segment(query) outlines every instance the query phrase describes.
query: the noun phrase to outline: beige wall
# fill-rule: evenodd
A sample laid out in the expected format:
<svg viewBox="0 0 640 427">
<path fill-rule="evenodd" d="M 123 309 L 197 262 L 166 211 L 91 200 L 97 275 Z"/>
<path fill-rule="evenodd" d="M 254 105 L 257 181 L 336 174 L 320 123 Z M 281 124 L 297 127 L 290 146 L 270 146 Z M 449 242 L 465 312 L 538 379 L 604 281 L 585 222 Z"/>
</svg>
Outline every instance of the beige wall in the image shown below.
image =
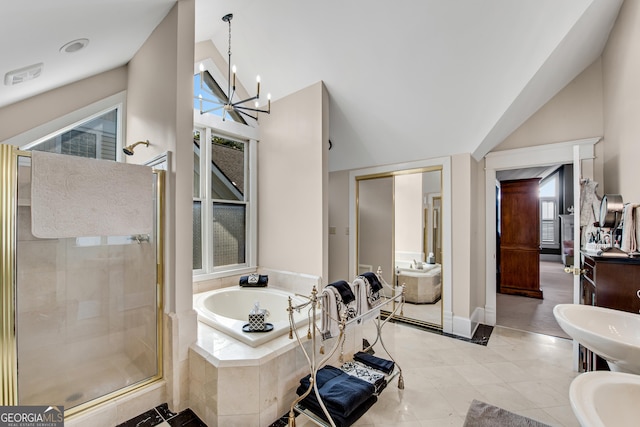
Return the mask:
<svg viewBox="0 0 640 427">
<path fill-rule="evenodd" d="M 166 211 L 168 225 L 166 279 L 169 292 L 168 311 L 180 312 L 192 309 L 191 295 L 192 269 L 191 251 L 177 250 L 177 248 L 192 248 L 192 176 L 193 158 L 192 147 L 193 113 L 192 107 L 193 43 L 194 19 L 194 0 L 181 0 L 156 29 L 130 62 L 127 101 L 127 123 L 126 142 L 130 143 L 140 140 L 150 140 L 150 146 L 137 148 L 134 156 L 125 158 L 129 162 L 142 163 L 170 150 L 172 157 L 168 180 L 168 205 Z"/>
<path fill-rule="evenodd" d="M 640 159 L 640 29 L 640 2 L 627 0 L 623 4 L 617 20 L 603 53 L 604 113 L 604 193 L 621 193 L 625 202 L 640 202 L 640 186 L 638 186 L 638 159 Z"/>
<path fill-rule="evenodd" d="M 271 104 L 271 115 L 260 116 L 261 140 L 258 145 L 258 180 L 259 190 L 258 213 L 258 264 L 264 268 L 316 275 L 321 276 L 325 284 L 328 276 L 328 173 L 327 162 L 328 140 L 328 117 L 327 112 L 328 96 L 323 83 L 319 82 Z"/>
<path fill-rule="evenodd" d="M 424 253 L 423 216 L 423 176 L 422 172 L 413 174 L 399 175 L 394 178 L 395 220 L 395 230 L 394 234 L 395 248 L 396 253 L 401 252 Z M 416 259 L 420 261 L 425 261 L 426 259 Z"/>
<path fill-rule="evenodd" d="M 485 280 L 485 241 L 486 237 L 485 232 L 485 208 L 470 211 L 471 217 L 471 226 L 470 245 L 472 253 L 471 260 L 471 271 L 470 284 L 472 290 L 470 294 L 470 310 L 474 310 L 477 307 L 483 307 L 486 303 L 486 293 L 484 284 Z M 471 171 L 471 207 L 480 206 L 484 206 L 485 193 L 484 161 L 477 162 L 472 156 L 470 161 Z"/>
<path fill-rule="evenodd" d="M 472 158 L 470 154 L 466 153 L 452 156 L 452 181 L 451 185 L 452 209 L 452 281 L 453 285 L 452 294 L 452 310 L 454 318 L 454 330 L 459 329 L 456 325 L 457 318 L 469 318 L 471 313 L 470 306 L 472 290 L 472 258 L 471 245 L 472 223 L 474 209 L 471 204 L 472 182 Z M 475 286 L 475 279 L 473 285 Z"/>
<path fill-rule="evenodd" d="M 328 281 L 330 283 L 340 280 L 353 280 L 353 278 L 349 278 L 349 177 L 349 171 L 337 171 L 329 174 L 329 229 L 335 229 L 335 234 L 329 233 L 329 249 L 328 260 L 329 264 Z"/>
<path fill-rule="evenodd" d="M 452 301 L 453 329 L 457 334 L 470 336 L 474 333 L 476 325 L 484 321 L 482 310 L 485 304 L 485 275 L 484 260 L 485 246 L 484 225 L 485 221 L 484 208 L 484 171 L 482 167 L 483 162 L 477 162 L 469 152 L 452 156 L 451 178 L 452 218 L 452 260 L 451 264 L 452 276 Z"/>
<path fill-rule="evenodd" d="M 361 180 L 357 182 L 358 205 L 357 222 L 358 226 L 357 235 L 357 250 L 357 264 L 370 265 L 372 271 L 377 271 L 379 266 L 382 270 L 382 276 L 389 283 L 393 283 L 394 271 L 394 256 L 393 252 L 394 246 L 394 199 L 393 195 L 394 189 L 394 177 L 389 176 L 372 179 Z"/>
<path fill-rule="evenodd" d="M 166 151 L 171 152 L 172 157 L 167 176 L 165 218 L 165 313 L 165 329 L 164 364 L 167 383 L 167 400 L 172 409 L 179 410 L 188 406 L 188 348 L 196 339 L 196 317 L 192 307 L 192 251 L 184 248 L 192 248 L 192 173 L 193 163 L 192 140 L 193 123 L 192 84 L 193 69 L 195 4 L 194 0 L 180 0 L 154 31 L 129 63 L 127 103 L 127 142 L 149 139 L 151 145 L 147 148 L 137 149 L 136 154 L 126 160 L 135 163 L 142 163 Z"/>
<path fill-rule="evenodd" d="M 602 136 L 603 132 L 603 113 L 602 102 L 603 98 L 602 83 L 602 61 L 598 59 L 571 82 L 492 151 L 498 151 L 580 139 L 584 138 Z"/>
<path fill-rule="evenodd" d="M 110 96 L 126 90 L 127 86 L 127 65 L 64 86 L 7 106 L 0 109 L 0 142 L 20 134 Z"/>
</svg>

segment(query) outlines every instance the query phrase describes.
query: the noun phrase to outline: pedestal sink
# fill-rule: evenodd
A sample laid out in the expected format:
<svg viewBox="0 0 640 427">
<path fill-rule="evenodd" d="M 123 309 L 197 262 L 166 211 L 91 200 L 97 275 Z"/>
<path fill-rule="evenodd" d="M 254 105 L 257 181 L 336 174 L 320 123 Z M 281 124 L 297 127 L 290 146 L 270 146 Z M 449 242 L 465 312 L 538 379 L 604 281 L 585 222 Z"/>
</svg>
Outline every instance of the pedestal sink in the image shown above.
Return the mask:
<svg viewBox="0 0 640 427">
<path fill-rule="evenodd" d="M 639 426 L 640 420 L 640 376 L 626 373 L 602 371 L 594 371 L 581 374 L 572 381 L 569 392 L 571 405 L 575 415 L 582 427 L 602 427 L 609 426 L 616 427 Z"/>
<path fill-rule="evenodd" d="M 575 340 L 607 361 L 611 370 L 616 371 L 640 374 L 640 315 L 596 306 L 575 304 L 559 304 L 554 307 L 553 313 L 560 327 Z"/>
</svg>

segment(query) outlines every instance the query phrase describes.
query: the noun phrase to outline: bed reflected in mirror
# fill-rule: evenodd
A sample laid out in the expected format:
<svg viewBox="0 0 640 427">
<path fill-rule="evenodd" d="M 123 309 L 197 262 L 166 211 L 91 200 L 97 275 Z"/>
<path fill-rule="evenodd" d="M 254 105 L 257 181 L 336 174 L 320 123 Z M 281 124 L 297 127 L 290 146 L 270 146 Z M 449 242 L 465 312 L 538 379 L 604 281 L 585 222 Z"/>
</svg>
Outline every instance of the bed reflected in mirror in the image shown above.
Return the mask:
<svg viewBox="0 0 640 427">
<path fill-rule="evenodd" d="M 357 214 L 358 222 L 357 251 L 358 273 L 381 269 L 383 278 L 389 283 L 404 285 L 406 301 L 401 321 L 442 329 L 442 170 L 438 167 L 407 171 L 400 171 L 380 175 L 359 177 L 357 181 Z"/>
</svg>

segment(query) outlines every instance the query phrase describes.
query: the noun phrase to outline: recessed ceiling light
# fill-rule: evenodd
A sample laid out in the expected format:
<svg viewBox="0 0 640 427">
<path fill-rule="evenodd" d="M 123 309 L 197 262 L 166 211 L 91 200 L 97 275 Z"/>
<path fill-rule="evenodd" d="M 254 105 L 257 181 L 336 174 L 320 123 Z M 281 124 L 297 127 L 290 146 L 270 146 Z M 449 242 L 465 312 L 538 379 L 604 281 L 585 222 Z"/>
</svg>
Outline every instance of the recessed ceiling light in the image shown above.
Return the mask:
<svg viewBox="0 0 640 427">
<path fill-rule="evenodd" d="M 82 39 L 77 39 L 69 42 L 64 45 L 60 48 L 60 52 L 65 53 L 74 53 L 84 48 L 89 44 L 89 40 L 85 38 L 80 38 Z"/>
</svg>

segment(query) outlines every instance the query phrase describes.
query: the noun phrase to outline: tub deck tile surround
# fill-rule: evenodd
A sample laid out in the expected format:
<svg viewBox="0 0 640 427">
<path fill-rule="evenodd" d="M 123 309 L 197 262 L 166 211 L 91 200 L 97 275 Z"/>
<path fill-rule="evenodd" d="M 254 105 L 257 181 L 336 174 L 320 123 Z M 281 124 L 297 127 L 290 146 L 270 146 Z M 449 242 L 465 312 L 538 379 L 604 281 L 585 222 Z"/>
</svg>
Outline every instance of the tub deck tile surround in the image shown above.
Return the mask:
<svg viewBox="0 0 640 427">
<path fill-rule="evenodd" d="M 280 336 L 258 347 L 251 347 L 199 321 L 197 340 L 190 348 L 189 356 L 190 382 L 190 406 L 199 417 L 212 427 L 233 426 L 267 426 L 288 410 L 291 402 L 296 396 L 295 391 L 301 378 L 308 372 L 308 364 L 296 340 L 289 339 L 287 334 Z M 347 336 L 344 348 L 346 358 L 355 351 L 357 336 L 361 337 L 360 328 L 354 328 Z M 305 325 L 297 330 L 307 348 L 312 344 L 306 338 L 308 327 Z M 333 356 L 337 360 L 339 351 Z M 330 342 L 325 342 L 325 346 L 330 346 Z"/>
</svg>

